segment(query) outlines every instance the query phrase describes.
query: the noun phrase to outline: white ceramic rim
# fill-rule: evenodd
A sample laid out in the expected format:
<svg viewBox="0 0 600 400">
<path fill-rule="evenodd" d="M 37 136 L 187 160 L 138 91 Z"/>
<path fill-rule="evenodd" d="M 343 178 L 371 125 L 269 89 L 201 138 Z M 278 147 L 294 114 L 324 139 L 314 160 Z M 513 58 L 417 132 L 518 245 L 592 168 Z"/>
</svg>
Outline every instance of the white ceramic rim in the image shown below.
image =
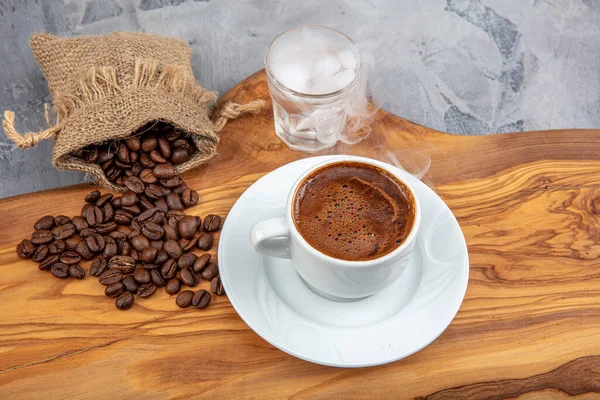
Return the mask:
<svg viewBox="0 0 600 400">
<path fill-rule="evenodd" d="M 334 159 L 329 159 L 319 163 L 306 170 L 294 183 L 287 198 L 286 211 L 286 221 L 290 232 L 290 236 L 294 235 L 306 250 L 321 258 L 326 262 L 340 267 L 359 268 L 369 268 L 379 264 L 384 263 L 405 253 L 416 239 L 421 221 L 421 207 L 415 191 L 411 184 L 404 179 L 398 172 L 398 169 L 386 163 L 366 157 L 354 156 L 340 156 Z M 293 210 L 295 195 L 299 186 L 306 177 L 315 171 L 326 166 L 345 162 L 353 162 L 370 165 L 383 169 L 404 185 L 409 191 L 414 201 L 415 217 L 410 232 L 403 242 L 394 250 L 380 257 L 373 259 L 361 261 L 357 261 L 345 260 L 332 257 L 321 252 L 310 245 L 298 231 L 294 222 L 293 214 Z"/>
</svg>

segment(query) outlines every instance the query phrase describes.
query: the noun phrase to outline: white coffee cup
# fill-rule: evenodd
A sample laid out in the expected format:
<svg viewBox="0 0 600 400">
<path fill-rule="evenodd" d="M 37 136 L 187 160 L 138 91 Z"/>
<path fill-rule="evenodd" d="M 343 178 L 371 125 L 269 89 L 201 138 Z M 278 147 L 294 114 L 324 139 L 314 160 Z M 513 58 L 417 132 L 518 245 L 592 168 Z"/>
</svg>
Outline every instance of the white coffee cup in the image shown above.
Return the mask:
<svg viewBox="0 0 600 400">
<path fill-rule="evenodd" d="M 260 221 L 253 226 L 250 232 L 251 240 L 257 252 L 273 257 L 291 259 L 292 265 L 311 289 L 324 297 L 336 300 L 358 299 L 372 295 L 392 284 L 400 277 L 408 265 L 411 251 L 414 247 L 421 219 L 421 209 L 415 191 L 405 177 L 406 173 L 388 164 L 368 158 L 352 156 L 344 156 L 320 163 L 307 170 L 297 179 L 288 195 L 285 216 Z M 356 162 L 375 166 L 387 172 L 409 189 L 414 200 L 414 220 L 413 225 L 404 241 L 394 250 L 378 258 L 361 261 L 349 261 L 328 256 L 309 245 L 298 231 L 294 222 L 294 202 L 297 190 L 307 176 L 319 169 L 328 165 L 345 162 Z"/>
</svg>

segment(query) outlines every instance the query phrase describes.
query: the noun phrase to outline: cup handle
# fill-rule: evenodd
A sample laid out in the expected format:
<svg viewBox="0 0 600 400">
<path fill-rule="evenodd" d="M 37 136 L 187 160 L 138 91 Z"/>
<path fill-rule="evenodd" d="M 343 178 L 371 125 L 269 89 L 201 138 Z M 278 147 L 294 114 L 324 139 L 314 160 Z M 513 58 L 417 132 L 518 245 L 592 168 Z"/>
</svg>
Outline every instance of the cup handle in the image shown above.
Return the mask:
<svg viewBox="0 0 600 400">
<path fill-rule="evenodd" d="M 291 258 L 289 247 L 289 229 L 285 217 L 277 217 L 261 221 L 252 226 L 250 233 L 250 237 L 253 245 L 256 251 L 262 254 L 273 257 L 287 259 Z"/>
</svg>

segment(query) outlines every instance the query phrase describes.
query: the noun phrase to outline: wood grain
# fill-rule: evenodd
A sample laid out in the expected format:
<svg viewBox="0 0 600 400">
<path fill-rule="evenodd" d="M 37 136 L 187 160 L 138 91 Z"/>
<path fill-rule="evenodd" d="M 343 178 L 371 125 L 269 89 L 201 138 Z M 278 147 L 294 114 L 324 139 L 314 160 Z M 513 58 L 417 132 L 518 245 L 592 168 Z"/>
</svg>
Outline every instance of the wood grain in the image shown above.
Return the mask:
<svg viewBox="0 0 600 400">
<path fill-rule="evenodd" d="M 464 232 L 470 252 L 471 273 L 466 298 L 454 322 L 434 343 L 412 356 L 389 365 L 363 369 L 340 369 L 314 365 L 294 358 L 270 346 L 244 324 L 225 297 L 217 298 L 206 311 L 180 310 L 164 291 L 124 312 L 117 311 L 94 279 L 59 281 L 39 271 L 33 262 L 18 259 L 15 253 L 16 244 L 30 233 L 35 220 L 45 213 L 76 215 L 92 185 L 83 185 L 0 200 L 0 384 L 0 398 L 216 398 L 415 398 L 526 399 L 600 396 L 600 130 L 570 130 L 469 137 L 445 135 L 381 111 L 376 116 L 370 138 L 353 147 L 340 145 L 327 153 L 361 154 L 393 162 L 416 174 L 426 173 L 423 180 L 435 189 L 455 213 Z M 199 191 L 202 202 L 189 211 L 200 216 L 213 212 L 225 215 L 244 190 L 261 176 L 279 166 L 310 155 L 289 150 L 275 137 L 271 108 L 261 114 L 231 122 L 224 131 L 218 157 L 208 165 L 183 175 L 190 186 Z M 224 96 L 242 102 L 258 97 L 268 99 L 264 73 L 254 74 Z"/>
</svg>

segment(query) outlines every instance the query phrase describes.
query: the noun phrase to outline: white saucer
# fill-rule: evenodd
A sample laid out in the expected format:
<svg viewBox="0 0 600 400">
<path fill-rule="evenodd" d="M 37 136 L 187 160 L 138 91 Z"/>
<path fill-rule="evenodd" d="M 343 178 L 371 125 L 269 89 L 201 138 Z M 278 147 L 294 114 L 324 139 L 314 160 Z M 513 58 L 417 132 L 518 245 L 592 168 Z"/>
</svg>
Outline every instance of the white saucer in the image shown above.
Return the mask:
<svg viewBox="0 0 600 400">
<path fill-rule="evenodd" d="M 447 328 L 459 309 L 467 288 L 469 269 L 466 243 L 457 221 L 448 207 L 430 188 L 416 178 L 402 171 L 403 175 L 414 187 L 422 207 L 422 224 L 410 264 L 399 280 L 383 291 L 365 299 L 351 302 L 337 302 L 324 299 L 313 292 L 305 285 L 288 260 L 266 257 L 256 253 L 250 241 L 249 232 L 252 225 L 261 220 L 283 215 L 288 192 L 296 179 L 305 170 L 315 164 L 337 156 L 323 156 L 305 159 L 288 164 L 266 175 L 251 186 L 238 200 L 229 213 L 220 236 L 219 251 L 219 270 L 228 298 L 242 319 L 259 335 L 274 346 L 296 357 L 319 364 L 341 367 L 361 367 L 389 363 L 406 357 L 422 349 L 433 341 Z"/>
</svg>

